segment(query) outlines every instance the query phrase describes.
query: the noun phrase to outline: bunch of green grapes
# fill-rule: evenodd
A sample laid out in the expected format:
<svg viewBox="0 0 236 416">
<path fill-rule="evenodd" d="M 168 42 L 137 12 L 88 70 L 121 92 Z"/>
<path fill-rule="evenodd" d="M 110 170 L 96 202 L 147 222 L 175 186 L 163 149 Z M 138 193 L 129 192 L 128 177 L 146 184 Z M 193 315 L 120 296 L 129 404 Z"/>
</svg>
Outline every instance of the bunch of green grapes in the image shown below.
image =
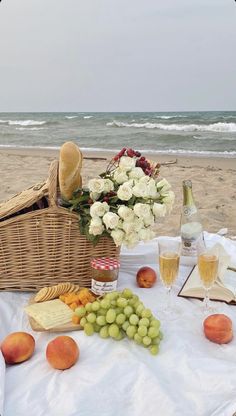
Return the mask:
<svg viewBox="0 0 236 416">
<path fill-rule="evenodd" d="M 138 344 L 142 345 L 150 350 L 151 354 L 156 355 L 159 350 L 159 344 L 163 336 L 160 327 L 160 321 L 154 317 L 150 309 L 145 308 L 137 295 L 133 294 L 131 290 L 127 288 L 120 292 L 112 292 L 107 294 L 102 298 L 97 300 L 92 303 L 87 303 L 85 307 L 79 307 L 75 310 L 75 314 L 80 318 L 80 324 L 83 328 L 85 333 L 90 336 L 95 332 L 99 333 L 101 338 L 106 338 L 110 337 L 116 340 L 122 340 L 126 335 L 129 339 L 133 339 Z"/>
</svg>

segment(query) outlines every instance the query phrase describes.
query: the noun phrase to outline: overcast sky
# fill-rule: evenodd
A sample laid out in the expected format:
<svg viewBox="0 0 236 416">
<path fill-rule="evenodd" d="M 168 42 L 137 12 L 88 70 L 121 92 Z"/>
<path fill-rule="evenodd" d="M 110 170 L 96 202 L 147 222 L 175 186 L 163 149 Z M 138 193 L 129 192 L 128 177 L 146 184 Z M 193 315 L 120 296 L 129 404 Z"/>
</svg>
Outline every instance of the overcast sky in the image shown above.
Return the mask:
<svg viewBox="0 0 236 416">
<path fill-rule="evenodd" d="M 236 110 L 236 2 L 231 0 L 3 0 L 0 4 L 0 111 L 161 111 L 206 110 Z"/>
</svg>

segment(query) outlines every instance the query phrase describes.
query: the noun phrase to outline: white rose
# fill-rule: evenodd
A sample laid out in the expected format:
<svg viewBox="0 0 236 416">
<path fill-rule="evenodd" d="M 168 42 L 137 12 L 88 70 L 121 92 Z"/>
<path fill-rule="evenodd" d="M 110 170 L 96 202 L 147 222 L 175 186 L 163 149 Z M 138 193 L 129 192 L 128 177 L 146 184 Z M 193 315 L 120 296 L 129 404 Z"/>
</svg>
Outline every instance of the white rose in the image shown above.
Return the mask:
<svg viewBox="0 0 236 416">
<path fill-rule="evenodd" d="M 149 226 L 154 224 L 154 217 L 151 213 L 148 217 L 146 217 L 143 219 L 145 226 Z"/>
<path fill-rule="evenodd" d="M 130 185 L 131 184 L 123 183 L 119 188 L 117 192 L 117 195 L 120 200 L 128 201 L 132 196 L 132 189 Z"/>
<path fill-rule="evenodd" d="M 91 192 L 102 193 L 104 190 L 104 183 L 105 183 L 104 179 L 100 179 L 97 178 L 89 180 L 88 185 L 88 187 Z"/>
<path fill-rule="evenodd" d="M 136 163 L 135 159 L 131 158 L 127 156 L 123 156 L 120 158 L 119 167 L 120 169 L 126 172 L 131 170 L 135 167 L 135 163 Z"/>
<path fill-rule="evenodd" d="M 141 167 L 134 167 L 129 173 L 129 178 L 134 179 L 139 179 L 145 175 L 145 174 Z"/>
<path fill-rule="evenodd" d="M 104 227 L 100 218 L 98 217 L 94 218 L 92 218 L 90 224 L 89 229 L 89 233 L 95 236 L 97 235 L 101 235 L 104 230 Z"/>
<path fill-rule="evenodd" d="M 168 214 L 171 210 L 173 206 L 175 198 L 175 195 L 173 191 L 169 191 L 169 192 L 163 195 L 162 203 L 163 202 L 166 206 Z"/>
<path fill-rule="evenodd" d="M 105 180 L 104 178 L 104 192 L 107 193 L 114 190 L 114 185 L 112 181 L 110 179 L 106 178 Z"/>
<path fill-rule="evenodd" d="M 113 229 L 117 227 L 119 223 L 119 219 L 120 219 L 118 215 L 112 212 L 107 212 L 103 217 L 103 221 L 107 229 Z"/>
<path fill-rule="evenodd" d="M 90 209 L 90 213 L 91 217 L 102 217 L 105 213 L 109 211 L 109 205 L 105 202 L 95 202 L 91 205 Z"/>
<path fill-rule="evenodd" d="M 141 177 L 139 181 L 141 183 L 143 183 L 147 185 L 149 183 L 150 179 L 150 177 L 146 175 L 142 177 Z"/>
<path fill-rule="evenodd" d="M 121 169 L 117 168 L 114 173 L 114 179 L 118 184 L 122 184 L 128 180 L 128 176 L 127 176 L 126 172 L 122 171 Z"/>
<path fill-rule="evenodd" d="M 154 179 L 152 178 L 151 177 L 148 183 L 147 182 L 147 187 L 146 192 L 148 197 L 152 199 L 154 199 L 158 198 L 159 194 L 159 192 L 157 192 L 156 183 Z"/>
<path fill-rule="evenodd" d="M 138 233 L 134 232 L 129 233 L 131 234 L 126 234 L 124 242 L 127 247 L 131 248 L 135 246 L 138 242 L 139 241 L 139 237 Z"/>
<path fill-rule="evenodd" d="M 147 241 L 153 239 L 155 237 L 155 233 L 149 228 L 142 228 L 139 233 L 139 237 L 140 241 Z"/>
<path fill-rule="evenodd" d="M 143 198 L 147 197 L 147 185 L 145 183 L 141 183 L 139 182 L 133 187 L 132 191 L 134 196 Z"/>
<path fill-rule="evenodd" d="M 171 190 L 171 185 L 169 183 L 166 179 L 163 179 L 156 184 L 156 185 L 159 190 L 160 188 L 160 192 L 163 193 L 167 192 L 170 188 Z"/>
<path fill-rule="evenodd" d="M 94 201 L 95 201 L 99 198 L 101 194 L 99 193 L 94 192 L 90 192 L 90 198 Z"/>
<path fill-rule="evenodd" d="M 162 217 L 164 217 L 166 214 L 166 210 L 167 212 L 166 206 L 165 204 L 155 203 L 154 204 L 152 209 L 153 211 L 153 215 L 154 213 L 155 218 Z"/>
<path fill-rule="evenodd" d="M 111 231 L 111 236 L 113 239 L 116 246 L 121 246 L 122 243 L 124 239 L 125 235 L 124 231 L 123 231 L 119 229 L 116 229 Z"/>
<path fill-rule="evenodd" d="M 123 205 L 118 208 L 118 215 L 123 219 L 128 221 L 132 221 L 134 218 L 134 213 L 132 209 L 124 205 Z"/>
<path fill-rule="evenodd" d="M 135 214 L 142 219 L 147 218 L 151 215 L 151 210 L 149 205 L 147 204 L 146 204 L 139 203 L 135 204 L 133 209 Z"/>
</svg>

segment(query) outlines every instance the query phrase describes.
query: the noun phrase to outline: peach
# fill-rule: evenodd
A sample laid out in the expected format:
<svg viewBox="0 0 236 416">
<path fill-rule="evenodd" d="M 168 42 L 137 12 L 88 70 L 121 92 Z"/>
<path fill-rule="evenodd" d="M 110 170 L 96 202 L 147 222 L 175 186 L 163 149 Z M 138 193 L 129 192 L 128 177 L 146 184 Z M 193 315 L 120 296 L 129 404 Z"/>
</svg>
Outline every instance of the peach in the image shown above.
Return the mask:
<svg viewBox="0 0 236 416">
<path fill-rule="evenodd" d="M 223 314 L 214 314 L 209 316 L 204 320 L 203 325 L 204 333 L 207 339 L 211 341 L 219 344 L 223 344 L 228 343 L 232 340 L 233 336 L 232 322 L 230 318 L 227 316 Z"/>
<path fill-rule="evenodd" d="M 1 350 L 5 360 L 6 364 L 15 364 L 23 362 L 29 359 L 32 355 L 34 351 L 35 347 L 35 341 L 32 335 L 28 333 L 24 332 L 15 332 L 8 335 L 3 341 L 1 345 Z"/>
<path fill-rule="evenodd" d="M 136 279 L 137 283 L 140 288 L 150 288 L 153 286 L 157 279 L 157 275 L 155 271 L 155 270 L 148 266 L 142 266 L 138 271 L 136 275 Z"/>
<path fill-rule="evenodd" d="M 48 361 L 53 368 L 63 370 L 67 369 L 71 367 L 75 364 L 79 357 L 79 348 L 76 342 L 71 337 L 67 336 L 59 336 L 54 339 L 48 343 L 46 350 L 46 357 Z"/>
</svg>

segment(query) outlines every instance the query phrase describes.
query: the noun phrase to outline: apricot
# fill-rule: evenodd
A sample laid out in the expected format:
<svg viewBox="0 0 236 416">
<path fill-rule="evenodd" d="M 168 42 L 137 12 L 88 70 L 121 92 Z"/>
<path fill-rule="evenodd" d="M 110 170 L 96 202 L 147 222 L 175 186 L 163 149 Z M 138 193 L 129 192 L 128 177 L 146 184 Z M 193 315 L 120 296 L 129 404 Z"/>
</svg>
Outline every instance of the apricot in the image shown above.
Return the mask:
<svg viewBox="0 0 236 416">
<path fill-rule="evenodd" d="M 8 335 L 3 341 L 1 345 L 1 350 L 6 363 L 9 364 L 15 364 L 23 362 L 29 359 L 32 355 L 34 351 L 35 347 L 35 341 L 32 335 L 28 333 L 24 332 L 15 332 Z"/>
<path fill-rule="evenodd" d="M 141 288 L 150 288 L 153 286 L 157 279 L 157 275 L 155 271 L 155 270 L 148 266 L 144 266 L 140 268 L 137 273 L 136 276 L 137 285 Z"/>
<path fill-rule="evenodd" d="M 207 339 L 208 339 L 213 342 L 220 344 L 225 344 L 230 342 L 233 338 L 233 332 L 232 323 L 231 319 L 227 316 L 223 314 L 214 314 L 209 316 L 204 320 L 203 325 L 204 333 Z"/>
<path fill-rule="evenodd" d="M 54 339 L 48 343 L 46 350 L 46 357 L 49 363 L 53 368 L 63 370 L 67 369 L 71 367 L 75 364 L 79 357 L 79 352 L 80 354 L 79 348 L 76 342 L 71 337 L 67 336 L 59 336 Z"/>
</svg>

